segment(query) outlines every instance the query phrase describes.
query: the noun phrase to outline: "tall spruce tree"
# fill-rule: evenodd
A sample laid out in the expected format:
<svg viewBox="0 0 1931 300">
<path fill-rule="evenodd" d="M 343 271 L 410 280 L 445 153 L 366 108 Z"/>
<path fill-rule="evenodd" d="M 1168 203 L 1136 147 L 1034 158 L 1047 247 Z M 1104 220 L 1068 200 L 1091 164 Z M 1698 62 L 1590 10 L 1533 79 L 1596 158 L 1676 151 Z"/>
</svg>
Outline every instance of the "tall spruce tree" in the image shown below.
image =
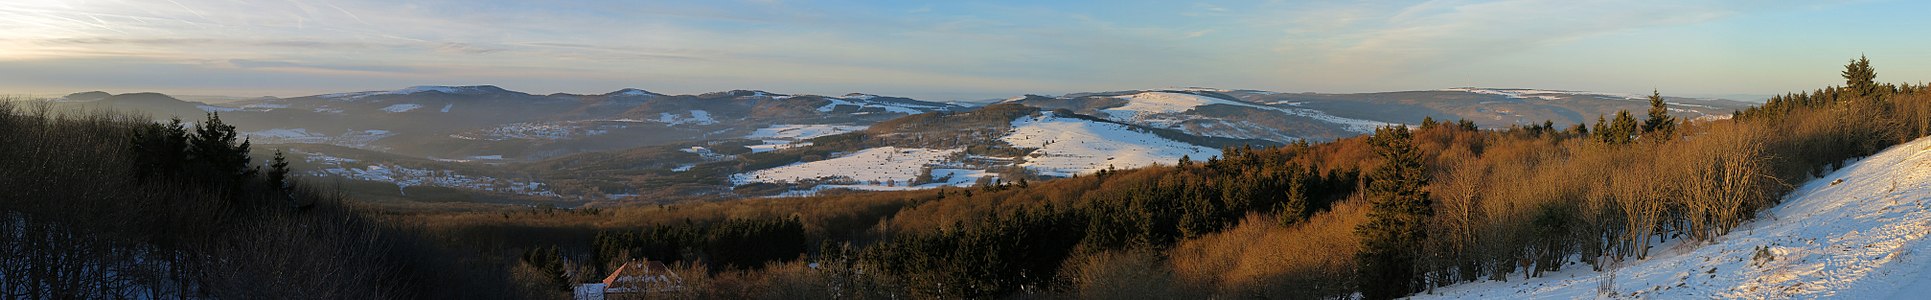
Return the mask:
<svg viewBox="0 0 1931 300">
<path fill-rule="evenodd" d="M 1846 88 L 1852 96 L 1857 96 L 1875 98 L 1880 96 L 1879 91 L 1879 87 L 1874 80 L 1876 76 L 1874 70 L 1866 56 L 1861 55 L 1858 59 L 1850 61 L 1845 67 L 1842 75 L 1846 80 Z"/>
<path fill-rule="evenodd" d="M 1367 221 L 1356 228 L 1356 233 L 1361 239 L 1363 248 L 1356 256 L 1361 293 L 1368 299 L 1391 299 L 1414 293 L 1422 284 L 1418 263 L 1419 252 L 1427 236 L 1424 224 L 1433 214 L 1431 199 L 1425 188 L 1428 180 L 1421 154 L 1412 141 L 1413 137 L 1405 127 L 1391 126 L 1377 129 L 1376 134 L 1369 139 L 1374 151 L 1386 161 L 1368 176 L 1367 191 L 1370 201 Z"/>
<path fill-rule="evenodd" d="M 1674 134 L 1675 122 L 1674 118 L 1669 115 L 1666 104 L 1658 91 L 1653 90 L 1652 95 L 1648 98 L 1650 102 L 1650 107 L 1647 113 L 1647 118 L 1642 125 L 1642 133 L 1657 136 L 1668 136 Z"/>
<path fill-rule="evenodd" d="M 1633 141 L 1633 137 L 1640 129 L 1637 122 L 1627 110 L 1621 110 L 1612 121 L 1605 122 L 1600 116 L 1595 129 L 1597 139 L 1601 142 L 1609 144 L 1627 144 Z"/>
<path fill-rule="evenodd" d="M 190 164 L 200 173 L 195 175 L 211 182 L 229 184 L 238 183 L 254 175 L 257 170 L 249 167 L 250 158 L 249 153 L 250 142 L 244 140 L 236 144 L 237 134 L 234 126 L 225 124 L 216 113 L 210 112 L 202 123 L 196 125 L 193 134 L 189 138 L 188 156 Z"/>
<path fill-rule="evenodd" d="M 188 131 L 180 119 L 174 118 L 166 125 L 155 123 L 137 128 L 133 135 L 131 144 L 136 156 L 135 169 L 139 176 L 172 176 L 185 169 L 189 137 Z"/>
<path fill-rule="evenodd" d="M 279 150 L 276 150 L 270 165 L 270 169 L 266 175 L 268 186 L 271 191 L 275 191 L 279 195 L 284 195 L 289 186 L 287 179 L 287 175 L 289 172 L 289 164 L 283 152 Z"/>
</svg>

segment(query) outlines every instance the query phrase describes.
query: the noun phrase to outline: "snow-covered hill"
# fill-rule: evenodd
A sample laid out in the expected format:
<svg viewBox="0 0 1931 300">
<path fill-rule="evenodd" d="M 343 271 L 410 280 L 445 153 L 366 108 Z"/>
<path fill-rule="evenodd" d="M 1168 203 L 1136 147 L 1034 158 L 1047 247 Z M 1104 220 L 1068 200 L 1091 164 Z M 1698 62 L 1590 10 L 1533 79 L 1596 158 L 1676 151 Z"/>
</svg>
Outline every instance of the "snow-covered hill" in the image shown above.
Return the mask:
<svg viewBox="0 0 1931 300">
<path fill-rule="evenodd" d="M 1889 149 L 1806 184 L 1759 218 L 1708 245 L 1673 243 L 1659 246 L 1660 254 L 1613 270 L 1613 298 L 1748 298 L 1931 299 L 1931 223 L 1931 139 L 1922 139 Z M 1600 292 L 1611 273 L 1590 271 L 1587 266 L 1570 266 L 1561 272 L 1527 280 L 1470 283 L 1447 287 L 1415 298 L 1454 298 L 1569 299 L 1611 296 Z"/>
<path fill-rule="evenodd" d="M 1096 122 L 1090 120 L 1057 116 L 1053 113 L 1047 112 L 1036 116 L 1023 117 L 1012 122 L 1012 132 L 1001 139 L 1015 147 L 1036 148 L 1022 165 L 1043 175 L 1054 176 L 1066 176 L 1096 172 L 1110 167 L 1123 169 L 1140 167 L 1155 164 L 1172 164 L 1184 156 L 1202 160 L 1222 154 L 1218 149 L 1171 140 L 1119 124 Z"/>
</svg>

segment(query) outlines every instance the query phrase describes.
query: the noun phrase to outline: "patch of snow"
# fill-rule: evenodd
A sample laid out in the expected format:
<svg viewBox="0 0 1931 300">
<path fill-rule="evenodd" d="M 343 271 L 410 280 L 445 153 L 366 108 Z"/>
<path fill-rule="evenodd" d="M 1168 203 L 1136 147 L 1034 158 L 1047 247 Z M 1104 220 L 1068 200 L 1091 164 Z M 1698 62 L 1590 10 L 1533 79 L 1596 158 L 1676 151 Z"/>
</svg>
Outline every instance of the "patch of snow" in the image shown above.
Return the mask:
<svg viewBox="0 0 1931 300">
<path fill-rule="evenodd" d="M 803 124 L 780 124 L 758 129 L 744 138 L 751 139 L 774 139 L 796 141 L 863 130 L 868 126 L 856 125 Z"/>
<path fill-rule="evenodd" d="M 208 105 L 203 104 L 201 105 L 197 105 L 197 108 L 207 112 L 230 112 L 240 110 L 239 108 L 235 108 L 218 106 Z"/>
<path fill-rule="evenodd" d="M 423 107 L 422 105 L 416 104 L 394 104 L 381 109 L 383 111 L 394 113 L 398 113 L 410 111 Z"/>
<path fill-rule="evenodd" d="M 273 109 L 288 108 L 290 105 L 285 104 L 259 103 L 254 104 L 250 104 L 242 106 L 241 108 L 246 109 L 260 109 L 264 110 Z"/>
<path fill-rule="evenodd" d="M 1106 123 L 1074 118 L 1062 118 L 1049 112 L 1034 116 L 1021 117 L 1012 122 L 1012 131 L 1000 139 L 1016 147 L 1037 149 L 1021 165 L 1045 175 L 1061 177 L 1095 172 L 1109 168 L 1127 169 L 1155 164 L 1174 164 L 1184 155 L 1200 161 L 1221 155 L 1220 150 L 1168 139 L 1121 124 Z"/>
<path fill-rule="evenodd" d="M 740 185 L 756 182 L 797 182 L 813 180 L 834 184 L 857 185 L 878 185 L 882 187 L 895 187 L 911 185 L 911 181 L 929 166 L 942 164 L 958 153 L 962 153 L 963 149 L 939 149 L 880 147 L 866 149 L 838 157 L 817 161 L 796 163 L 779 167 L 732 175 L 733 184 Z"/>
<path fill-rule="evenodd" d="M 450 112 L 453 107 L 454 102 L 452 102 L 447 104 L 442 108 L 441 108 L 440 112 L 445 113 L 446 113 Z"/>
<path fill-rule="evenodd" d="M 470 140 L 486 140 L 491 141 L 514 140 L 562 140 L 607 134 L 613 130 L 629 128 L 636 125 L 632 123 L 645 123 L 641 120 L 620 119 L 616 120 L 587 120 L 519 123 L 505 124 L 490 128 L 475 130 L 449 135 L 449 137 Z"/>
<path fill-rule="evenodd" d="M 338 136 L 334 136 L 324 133 L 311 131 L 304 128 L 275 128 L 266 130 L 241 132 L 242 135 L 250 137 L 253 142 L 263 144 L 306 143 L 328 144 L 354 148 L 362 148 L 366 149 L 373 148 L 369 145 L 375 141 L 394 135 L 390 132 L 385 130 L 367 130 L 359 131 L 351 130 Z"/>
<path fill-rule="evenodd" d="M 678 166 L 671 169 L 671 171 L 676 172 L 685 172 L 690 170 L 694 168 L 696 164 L 683 164 Z"/>
<path fill-rule="evenodd" d="M 825 105 L 821 106 L 816 110 L 823 112 L 831 112 L 839 106 L 855 106 L 861 109 L 870 108 L 879 108 L 889 112 L 907 114 L 918 114 L 930 111 L 943 109 L 943 107 L 908 104 L 904 103 L 882 102 L 872 101 L 879 96 L 863 94 L 856 94 L 857 96 L 848 95 L 846 98 L 826 98 L 831 102 Z"/>
<path fill-rule="evenodd" d="M 1931 139 L 1922 139 L 1890 148 L 1795 189 L 1781 204 L 1709 245 L 1676 243 L 1672 249 L 1614 270 L 1613 291 L 1617 298 L 1762 298 L 1922 299 L 1931 291 L 1931 230 Z M 1487 281 L 1452 285 L 1415 298 L 1539 298 L 1562 299 L 1595 298 L 1605 273 L 1590 271 L 1587 266 L 1574 265 L 1538 278 L 1505 282 Z M 1770 258 L 1757 260 L 1758 248 Z"/>
<path fill-rule="evenodd" d="M 667 112 L 660 113 L 658 119 L 652 121 L 674 126 L 687 124 L 704 125 L 710 125 L 718 123 L 707 111 L 701 110 L 692 110 L 685 114 L 675 114 Z"/>
<path fill-rule="evenodd" d="M 1526 99 L 1559 100 L 1567 96 L 1599 96 L 1617 99 L 1633 100 L 1646 98 L 1647 97 L 1631 94 L 1623 94 L 1592 92 L 1566 91 L 1556 90 L 1518 89 L 1505 89 L 1483 88 L 1464 87 L 1462 88 L 1453 88 L 1443 89 L 1439 91 L 1451 91 L 1502 96 L 1513 99 Z"/>
<path fill-rule="evenodd" d="M 395 164 L 380 162 L 363 163 L 356 160 L 335 157 L 320 153 L 305 152 L 295 151 L 306 156 L 305 161 L 317 164 L 319 168 L 304 173 L 313 176 L 332 176 L 358 180 L 396 183 L 399 193 L 411 186 L 435 186 L 536 196 L 561 197 L 539 182 L 462 174 L 452 170 L 437 170 L 413 168 Z"/>
</svg>

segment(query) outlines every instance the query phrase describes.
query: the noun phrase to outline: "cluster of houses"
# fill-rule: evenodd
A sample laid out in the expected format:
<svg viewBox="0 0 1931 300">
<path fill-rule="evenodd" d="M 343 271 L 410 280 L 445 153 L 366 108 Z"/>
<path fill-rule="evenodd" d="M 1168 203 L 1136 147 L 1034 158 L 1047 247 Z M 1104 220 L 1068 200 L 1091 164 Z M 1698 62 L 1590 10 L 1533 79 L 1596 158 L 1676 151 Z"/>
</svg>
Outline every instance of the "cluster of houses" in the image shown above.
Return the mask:
<svg viewBox="0 0 1931 300">
<path fill-rule="evenodd" d="M 574 292 L 575 299 L 582 300 L 627 299 L 642 299 L 651 298 L 660 293 L 680 291 L 683 287 L 683 279 L 661 262 L 646 260 L 631 260 L 621 266 L 600 282 L 577 285 Z"/>
</svg>

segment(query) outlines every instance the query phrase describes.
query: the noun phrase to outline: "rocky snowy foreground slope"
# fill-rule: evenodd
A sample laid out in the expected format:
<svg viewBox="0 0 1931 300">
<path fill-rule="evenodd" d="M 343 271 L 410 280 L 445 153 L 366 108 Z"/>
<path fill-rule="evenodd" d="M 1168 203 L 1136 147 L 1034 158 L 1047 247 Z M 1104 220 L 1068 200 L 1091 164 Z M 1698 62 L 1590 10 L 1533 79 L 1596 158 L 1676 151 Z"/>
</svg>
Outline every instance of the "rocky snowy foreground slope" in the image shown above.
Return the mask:
<svg viewBox="0 0 1931 300">
<path fill-rule="evenodd" d="M 1624 298 L 1778 298 L 1901 299 L 1931 298 L 1931 226 L 1931 155 L 1931 138 L 1892 147 L 1822 178 L 1810 181 L 1789 195 L 1782 204 L 1760 215 L 1758 219 L 1707 245 L 1673 243 L 1657 247 L 1659 254 L 1647 260 L 1636 261 L 1611 272 L 1595 272 L 1580 264 L 1543 277 L 1526 280 L 1478 282 L 1447 287 L 1414 298 L 1512 298 L 1561 299 L 1611 297 Z M 1614 294 L 1601 292 L 1607 286 Z"/>
</svg>

